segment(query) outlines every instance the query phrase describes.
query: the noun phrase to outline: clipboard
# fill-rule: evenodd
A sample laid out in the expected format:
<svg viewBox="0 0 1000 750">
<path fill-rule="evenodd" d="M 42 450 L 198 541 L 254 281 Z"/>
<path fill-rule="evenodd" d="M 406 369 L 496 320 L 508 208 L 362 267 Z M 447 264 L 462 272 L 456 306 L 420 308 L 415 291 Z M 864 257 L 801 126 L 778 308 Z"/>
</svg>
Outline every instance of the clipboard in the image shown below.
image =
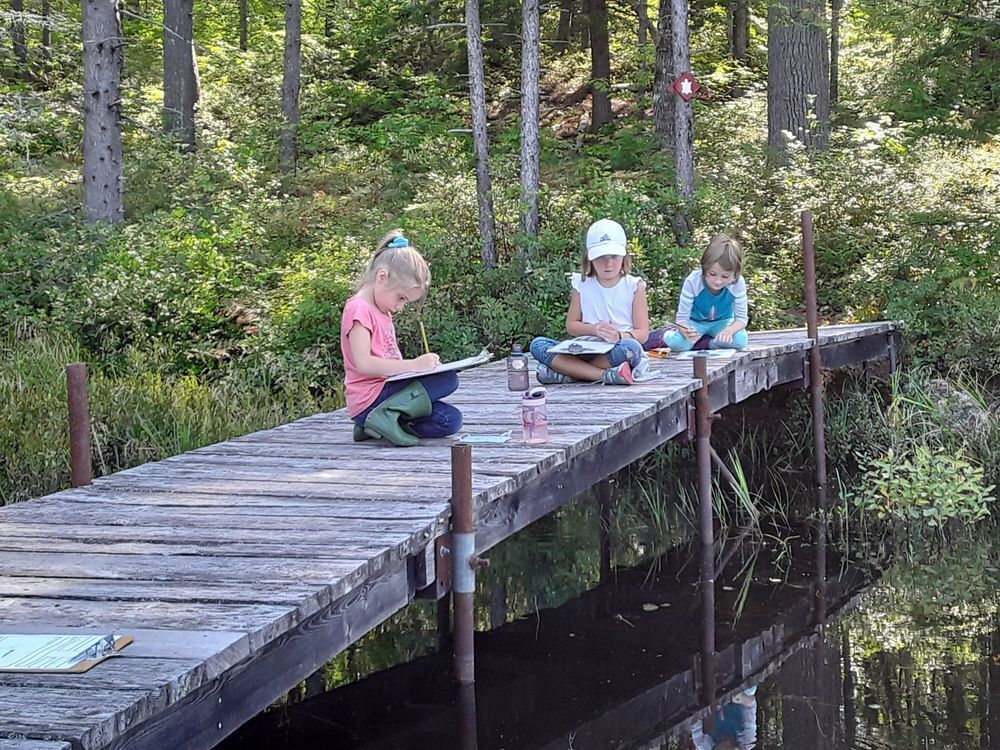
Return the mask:
<svg viewBox="0 0 1000 750">
<path fill-rule="evenodd" d="M 8 634 L 0 633 L 0 673 L 33 674 L 82 674 L 109 658 L 117 655 L 134 640 L 134 636 L 111 634 L 106 636 L 82 635 Z"/>
<path fill-rule="evenodd" d="M 488 350 L 484 349 L 479 355 L 447 363 L 443 363 L 431 370 L 423 372 L 406 372 L 397 374 L 390 377 L 386 378 L 386 382 L 392 382 L 426 376 L 444 372 L 461 370 L 466 369 L 480 365 L 490 361 L 492 357 Z"/>
</svg>

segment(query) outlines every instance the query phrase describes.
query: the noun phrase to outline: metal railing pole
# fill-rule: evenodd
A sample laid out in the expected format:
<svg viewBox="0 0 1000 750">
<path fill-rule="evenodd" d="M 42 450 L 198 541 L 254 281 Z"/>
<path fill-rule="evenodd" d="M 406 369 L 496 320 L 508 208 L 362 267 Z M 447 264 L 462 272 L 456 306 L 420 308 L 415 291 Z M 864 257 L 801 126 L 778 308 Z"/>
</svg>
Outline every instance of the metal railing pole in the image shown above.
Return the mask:
<svg viewBox="0 0 1000 750">
<path fill-rule="evenodd" d="M 92 480 L 92 469 L 88 383 L 87 365 L 82 363 L 75 363 L 67 366 L 66 370 L 69 420 L 71 471 L 71 487 L 78 487 L 89 485 Z"/>
<path fill-rule="evenodd" d="M 807 334 L 814 341 L 809 353 L 811 404 L 812 408 L 818 502 L 819 508 L 824 514 L 827 509 L 827 475 L 825 441 L 824 395 L 819 334 L 816 269 L 814 244 L 813 219 L 811 212 L 807 210 L 801 213 L 803 261 L 807 323 Z"/>
<path fill-rule="evenodd" d="M 701 563 L 701 585 L 703 634 L 701 659 L 703 699 L 711 707 L 709 724 L 714 725 L 716 684 L 714 667 L 715 645 L 715 604 L 714 589 L 715 575 L 714 552 L 712 456 L 713 450 L 710 442 L 713 417 L 710 404 L 707 357 L 694 357 L 694 377 L 702 382 L 695 394 L 696 443 L 698 471 L 699 523 L 702 558 Z"/>
<path fill-rule="evenodd" d="M 474 643 L 475 541 L 473 523 L 472 464 L 471 447 L 466 445 L 453 445 L 451 451 L 452 495 L 452 577 L 454 672 L 456 680 L 462 684 L 471 684 L 475 681 L 474 658 Z"/>
</svg>

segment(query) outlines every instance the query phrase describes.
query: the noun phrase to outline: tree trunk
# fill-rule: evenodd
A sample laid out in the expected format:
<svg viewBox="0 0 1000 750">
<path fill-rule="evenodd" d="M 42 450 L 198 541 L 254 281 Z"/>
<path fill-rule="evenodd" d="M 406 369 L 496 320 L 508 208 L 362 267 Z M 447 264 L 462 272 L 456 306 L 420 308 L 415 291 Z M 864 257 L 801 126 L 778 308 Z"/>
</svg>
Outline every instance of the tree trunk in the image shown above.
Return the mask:
<svg viewBox="0 0 1000 750">
<path fill-rule="evenodd" d="M 783 163 L 787 155 L 787 132 L 810 149 L 824 149 L 828 140 L 829 99 L 829 66 L 825 17 L 825 3 L 821 0 L 774 0 L 768 10 L 768 144 L 773 159 Z"/>
<path fill-rule="evenodd" d="M 84 0 L 82 8 L 82 31 L 84 78 L 83 93 L 84 121 L 83 152 L 84 156 L 83 175 L 83 209 L 88 222 L 120 223 L 124 217 L 122 166 L 122 139 L 120 119 L 120 86 L 124 44 L 116 0 Z"/>
<path fill-rule="evenodd" d="M 830 54 L 830 108 L 836 107 L 839 97 L 839 59 L 840 37 L 840 27 L 842 0 L 831 0 Z"/>
<path fill-rule="evenodd" d="M 523 230 L 527 238 L 537 238 L 539 224 L 539 200 L 538 196 L 540 176 L 539 92 L 540 40 L 540 15 L 539 0 L 523 0 L 521 106 L 522 125 L 521 136 L 521 169 L 520 174 L 522 194 Z M 521 247 L 521 255 L 527 255 L 528 243 L 524 242 Z"/>
<path fill-rule="evenodd" d="M 734 60 L 742 63 L 746 61 L 748 48 L 749 34 L 749 17 L 748 0 L 735 0 L 733 16 L 733 37 L 732 41 L 733 57 Z"/>
<path fill-rule="evenodd" d="M 479 0 L 465 0 L 466 27 L 471 109 L 476 166 L 477 195 L 479 207 L 479 229 L 482 243 L 481 254 L 484 269 L 497 266 L 496 230 L 489 162 L 485 86 L 482 41 L 482 30 L 479 12 Z"/>
<path fill-rule="evenodd" d="M 300 119 L 299 101 L 300 95 L 301 69 L 302 0 L 285 0 L 285 25 L 284 68 L 282 92 L 282 106 L 284 118 L 279 159 L 281 171 L 294 174 L 297 158 L 297 132 Z"/>
<path fill-rule="evenodd" d="M 748 0 L 734 0 L 733 11 L 732 40 L 732 48 L 733 60 L 741 64 L 746 64 L 749 36 L 749 17 Z M 730 92 L 733 97 L 741 97 L 745 93 L 743 87 L 735 84 Z"/>
<path fill-rule="evenodd" d="M 648 29 L 650 25 L 646 0 L 636 0 L 634 6 L 638 20 L 638 30 L 637 37 L 639 45 L 646 45 L 648 42 Z"/>
<path fill-rule="evenodd" d="M 13 51 L 18 68 L 17 73 L 20 78 L 25 81 L 30 81 L 31 77 L 29 67 L 26 31 L 24 20 L 24 9 L 23 0 L 10 0 L 10 5 L 12 18 L 11 23 L 11 38 Z"/>
<path fill-rule="evenodd" d="M 560 11 L 557 33 L 558 48 L 560 52 L 568 49 L 569 45 L 575 5 L 574 0 L 561 0 Z"/>
<path fill-rule="evenodd" d="M 248 0 L 239 0 L 239 47 L 241 51 L 248 52 L 249 18 L 249 4 Z"/>
<path fill-rule="evenodd" d="M 612 121 L 612 113 L 610 97 L 610 55 L 608 23 L 607 0 L 589 0 L 591 56 L 592 128 L 595 132 Z"/>
<path fill-rule="evenodd" d="M 193 0 L 164 0 L 164 27 L 163 48 L 164 64 L 163 120 L 165 133 L 174 135 L 187 150 L 195 150 L 195 132 L 194 115 L 198 94 L 198 86 L 193 43 Z"/>
<path fill-rule="evenodd" d="M 659 148 L 672 153 L 674 149 L 674 119 L 675 95 L 669 88 L 675 76 L 673 70 L 673 53 L 671 2 L 667 0 L 661 0 L 659 10 L 654 79 L 653 101 L 654 111 L 654 134 Z"/>
<path fill-rule="evenodd" d="M 51 0 L 42 0 L 42 10 L 41 43 L 44 57 L 47 60 L 51 58 Z"/>
<path fill-rule="evenodd" d="M 590 32 L 591 0 L 581 0 L 581 11 L 573 20 L 578 23 L 578 28 L 580 40 L 580 47 L 582 51 L 588 51 L 591 45 Z"/>
<path fill-rule="evenodd" d="M 687 102 L 672 92 L 674 106 L 674 135 L 676 170 L 676 188 L 680 197 L 687 199 L 694 195 L 693 112 L 693 101 Z M 688 0 L 672 0 L 672 17 L 671 21 L 673 72 L 675 77 L 690 70 L 690 33 L 688 21 Z"/>
<path fill-rule="evenodd" d="M 324 22 L 324 37 L 328 39 L 332 38 L 334 31 L 335 4 L 329 0 L 323 4 Z"/>
</svg>

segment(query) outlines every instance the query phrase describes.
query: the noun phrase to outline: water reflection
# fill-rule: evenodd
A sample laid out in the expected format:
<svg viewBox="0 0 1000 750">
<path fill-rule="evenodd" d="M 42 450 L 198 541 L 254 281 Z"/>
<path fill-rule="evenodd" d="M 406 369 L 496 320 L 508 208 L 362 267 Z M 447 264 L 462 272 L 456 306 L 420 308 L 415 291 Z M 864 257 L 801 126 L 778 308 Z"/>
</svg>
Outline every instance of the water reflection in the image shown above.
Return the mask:
<svg viewBox="0 0 1000 750">
<path fill-rule="evenodd" d="M 790 664 L 803 675 L 817 674 L 817 623 L 839 614 L 871 577 L 865 566 L 848 566 L 827 584 L 819 544 L 798 538 L 767 546 L 739 536 L 723 549 L 684 544 L 634 565 L 634 543 L 611 535 L 607 503 L 595 502 L 563 518 L 561 531 L 572 530 L 573 540 L 523 537 L 519 548 L 497 551 L 479 597 L 476 687 L 460 690 L 451 682 L 449 649 L 435 650 L 442 610 L 430 606 L 422 616 L 425 653 L 308 700 L 274 709 L 237 733 L 224 748 L 431 748 L 447 743 L 464 749 L 662 747 L 750 747 L 758 725 L 755 684 L 780 670 L 783 681 Z M 788 688 L 799 696 L 776 711 L 788 726 L 782 733 L 803 743 L 789 747 L 824 747 L 815 731 L 817 706 L 807 680 Z M 369 646 L 400 636 L 406 644 L 416 637 L 409 626 L 381 631 Z M 579 592 L 569 591 L 564 560 L 550 560 L 556 555 L 574 555 Z M 774 699 L 759 714 L 766 723 L 774 712 Z M 526 557 L 535 566 L 524 576 Z"/>
<path fill-rule="evenodd" d="M 696 750 L 750 750 L 756 747 L 757 739 L 757 720 L 756 685 L 741 691 L 727 703 L 723 705 L 705 722 L 697 718 L 693 723 L 690 730 L 690 738 Z"/>
<path fill-rule="evenodd" d="M 685 542 L 651 554 L 645 540 L 623 536 L 609 506 L 598 497 L 547 520 L 491 553 L 494 566 L 482 579 L 477 601 L 477 685 L 461 690 L 452 682 L 446 611 L 430 603 L 413 607 L 305 683 L 313 697 L 274 709 L 247 725 L 222 747 L 229 748 L 425 749 L 446 746 L 480 750 L 523 748 L 554 750 L 749 748 L 799 750 L 845 750 L 849 748 L 1000 748 L 1000 584 L 995 539 L 978 539 L 932 551 L 917 562 L 895 561 L 880 579 L 879 565 L 846 558 L 840 549 L 863 550 L 861 543 L 828 544 L 825 526 L 786 530 L 779 540 L 738 533 L 710 547 Z"/>
</svg>

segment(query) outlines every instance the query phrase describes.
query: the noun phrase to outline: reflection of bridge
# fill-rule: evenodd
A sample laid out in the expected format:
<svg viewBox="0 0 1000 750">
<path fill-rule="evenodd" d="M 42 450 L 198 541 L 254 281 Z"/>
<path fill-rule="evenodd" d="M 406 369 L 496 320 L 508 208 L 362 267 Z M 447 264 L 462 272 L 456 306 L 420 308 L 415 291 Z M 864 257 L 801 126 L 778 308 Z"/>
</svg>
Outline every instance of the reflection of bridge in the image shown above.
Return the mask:
<svg viewBox="0 0 1000 750">
<path fill-rule="evenodd" d="M 701 653 L 704 626 L 697 570 L 683 567 L 693 551 L 682 547 L 651 566 L 658 573 L 651 579 L 648 566 L 614 571 L 597 587 L 560 606 L 476 635 L 477 679 L 474 702 L 450 678 L 451 654 L 447 650 L 400 665 L 281 711 L 281 721 L 272 716 L 253 722 L 233 738 L 232 748 L 333 747 L 366 750 L 449 747 L 472 750 L 470 726 L 475 721 L 479 749 L 518 748 L 596 750 L 619 747 L 658 747 L 677 725 L 708 712 L 701 670 L 712 667 L 719 689 L 715 703 L 724 703 L 730 695 L 765 678 L 817 638 L 816 619 L 838 616 L 867 582 L 861 572 L 849 568 L 841 579 L 826 584 L 825 607 L 818 607 L 813 548 L 796 549 L 791 569 L 780 573 L 788 583 L 768 584 L 768 563 L 758 564 L 743 613 L 733 626 L 719 627 L 718 653 L 707 661 Z M 716 611 L 729 617 L 735 609 L 735 591 L 722 591 Z"/>
<path fill-rule="evenodd" d="M 128 632 L 137 638 L 121 655 L 82 675 L 0 675 L 0 738 L 55 740 L 54 750 L 69 742 L 77 750 L 141 748 L 208 749 L 407 603 L 450 567 L 437 564 L 435 543 L 447 530 L 451 484 L 448 441 L 431 441 L 406 451 L 353 441 L 345 413 L 321 415 L 99 479 L 95 485 L 0 509 L 0 629 L 4 632 Z M 604 388 L 597 400 L 590 385 L 559 386 L 549 392 L 552 440 L 544 445 L 477 446 L 471 468 L 478 550 L 488 549 L 686 429 L 692 394 L 702 384 L 691 377 L 690 363 L 672 359 L 653 362 L 664 377 L 627 388 Z M 708 363 L 709 407 L 714 411 L 768 389 L 808 381 L 807 354 L 813 343 L 801 330 L 752 333 L 750 349 L 727 361 Z M 450 401 L 461 407 L 472 432 L 496 433 L 519 426 L 518 395 L 507 392 L 501 366 L 491 364 L 463 374 L 461 388 Z M 826 367 L 835 368 L 895 355 L 899 333 L 891 323 L 823 327 L 817 337 Z M 689 634 L 670 630 L 660 638 L 683 639 Z M 538 696 L 555 706 L 557 695 Z"/>
</svg>

